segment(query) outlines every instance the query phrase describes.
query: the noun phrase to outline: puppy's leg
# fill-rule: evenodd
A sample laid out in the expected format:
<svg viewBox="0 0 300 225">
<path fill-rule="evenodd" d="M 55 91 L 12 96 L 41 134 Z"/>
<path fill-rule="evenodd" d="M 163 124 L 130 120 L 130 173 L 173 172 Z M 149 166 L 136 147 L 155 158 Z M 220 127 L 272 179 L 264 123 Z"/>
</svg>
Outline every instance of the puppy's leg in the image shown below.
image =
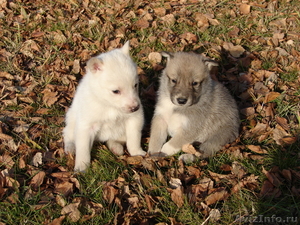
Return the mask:
<svg viewBox="0 0 300 225">
<path fill-rule="evenodd" d="M 215 155 L 224 145 L 231 142 L 235 140 L 238 135 L 234 132 L 230 133 L 230 131 L 224 129 L 220 129 L 212 135 L 210 135 L 208 139 L 204 141 L 203 142 L 200 146 L 200 150 L 204 152 L 203 156 L 201 157 L 206 158 Z"/>
<path fill-rule="evenodd" d="M 148 150 L 149 154 L 152 155 L 155 153 L 159 153 L 168 136 L 167 125 L 166 121 L 164 120 L 162 116 L 158 115 L 155 115 L 152 120 L 151 128 L 149 145 Z"/>
<path fill-rule="evenodd" d="M 187 135 L 187 132 L 186 132 L 181 129 L 175 133 L 175 134 L 168 142 L 164 144 L 160 152 L 168 156 L 173 155 L 177 153 L 181 150 L 182 146 L 189 143 L 192 143 L 195 139 L 194 135 Z"/>
<path fill-rule="evenodd" d="M 213 142 L 215 141 L 210 139 L 205 142 L 201 144 L 200 149 L 202 152 L 203 150 L 203 154 L 201 158 L 207 158 L 212 156 L 221 149 L 222 146 L 220 144 L 216 143 Z"/>
<path fill-rule="evenodd" d="M 110 152 L 111 150 L 115 155 L 120 156 L 124 154 L 123 146 L 120 142 L 112 140 L 108 140 L 106 143 L 108 148 L 109 148 Z"/>
<path fill-rule="evenodd" d="M 75 138 L 76 155 L 75 162 L 75 166 L 74 170 L 76 171 L 83 172 L 89 167 L 91 158 L 91 153 L 90 153 L 93 141 L 94 141 L 95 133 L 91 132 L 91 128 L 90 128 L 86 126 L 77 126 L 76 129 L 75 134 L 76 140 Z"/>
<path fill-rule="evenodd" d="M 74 139 L 75 119 L 72 117 L 71 117 L 70 113 L 68 113 L 66 119 L 66 126 L 63 130 L 64 147 L 64 151 L 67 153 L 69 153 L 74 154 L 75 152 L 75 137 Z"/>
<path fill-rule="evenodd" d="M 142 155 L 142 156 L 146 155 L 146 152 L 142 150 L 141 145 L 141 132 L 143 124 L 143 120 L 142 115 L 138 115 L 130 118 L 126 121 L 126 143 L 128 151 L 129 152 L 131 156 Z"/>
</svg>

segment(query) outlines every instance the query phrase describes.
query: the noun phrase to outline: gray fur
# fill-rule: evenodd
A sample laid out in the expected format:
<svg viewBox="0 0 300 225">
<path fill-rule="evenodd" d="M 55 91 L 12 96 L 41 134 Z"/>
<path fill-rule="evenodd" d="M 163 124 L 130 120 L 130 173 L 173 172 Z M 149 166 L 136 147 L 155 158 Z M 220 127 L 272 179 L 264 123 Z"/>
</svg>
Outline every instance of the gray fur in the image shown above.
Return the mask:
<svg viewBox="0 0 300 225">
<path fill-rule="evenodd" d="M 160 153 L 163 155 L 173 155 L 180 151 L 184 144 L 196 142 L 201 142 L 200 150 L 204 152 L 203 157 L 211 156 L 221 149 L 222 146 L 233 141 L 237 138 L 240 123 L 238 109 L 235 101 L 226 88 L 221 84 L 211 79 L 209 72 L 212 67 L 218 65 L 213 61 L 200 55 L 193 53 L 187 53 L 183 52 L 171 53 L 163 52 L 162 55 L 167 58 L 167 64 L 162 74 L 160 81 L 160 86 L 158 92 L 158 100 L 152 122 L 149 147 L 148 151 L 150 155 Z M 166 142 L 168 134 L 173 138 Z"/>
</svg>

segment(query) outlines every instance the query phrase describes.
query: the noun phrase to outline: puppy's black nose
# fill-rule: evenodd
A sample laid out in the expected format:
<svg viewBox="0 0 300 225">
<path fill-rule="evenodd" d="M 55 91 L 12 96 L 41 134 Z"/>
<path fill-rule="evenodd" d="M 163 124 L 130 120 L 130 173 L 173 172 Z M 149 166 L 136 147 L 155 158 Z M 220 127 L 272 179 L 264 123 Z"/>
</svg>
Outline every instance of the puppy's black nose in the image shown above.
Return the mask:
<svg viewBox="0 0 300 225">
<path fill-rule="evenodd" d="M 141 105 L 138 105 L 130 108 L 131 112 L 134 112 L 138 110 L 140 106 Z"/>
<path fill-rule="evenodd" d="M 177 100 L 178 104 L 182 105 L 186 104 L 187 100 L 186 98 L 177 98 Z"/>
</svg>

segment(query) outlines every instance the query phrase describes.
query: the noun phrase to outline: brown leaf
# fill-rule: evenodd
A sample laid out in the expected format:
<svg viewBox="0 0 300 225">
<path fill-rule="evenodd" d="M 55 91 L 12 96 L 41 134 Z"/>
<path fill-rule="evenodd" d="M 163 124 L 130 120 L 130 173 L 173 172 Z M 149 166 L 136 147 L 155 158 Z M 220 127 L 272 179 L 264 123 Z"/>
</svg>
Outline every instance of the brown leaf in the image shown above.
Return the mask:
<svg viewBox="0 0 300 225">
<path fill-rule="evenodd" d="M 287 181 L 291 181 L 292 179 L 292 175 L 291 171 L 287 169 L 283 169 L 281 172 L 281 173 L 285 178 Z"/>
<path fill-rule="evenodd" d="M 240 109 L 240 113 L 248 117 L 249 116 L 254 115 L 255 114 L 255 110 L 254 107 L 248 107 L 246 108 Z"/>
<path fill-rule="evenodd" d="M 143 162 L 143 157 L 141 156 L 130 156 L 125 159 L 128 164 L 133 165 L 141 164 L 142 160 Z"/>
<path fill-rule="evenodd" d="M 186 169 L 187 167 L 187 171 L 190 176 L 194 176 L 197 180 L 202 174 L 201 170 L 193 166 L 187 166 Z"/>
<path fill-rule="evenodd" d="M 18 191 L 19 187 L 20 187 L 20 183 L 16 180 L 8 176 L 5 176 L 5 186 L 9 188 L 13 188 L 14 190 Z"/>
<path fill-rule="evenodd" d="M 14 76 L 7 72 L 0 71 L 0 78 L 4 78 L 9 80 L 13 80 L 14 78 Z"/>
<path fill-rule="evenodd" d="M 154 12 L 157 16 L 162 17 L 166 15 L 166 9 L 162 7 L 158 7 L 160 8 L 154 8 Z"/>
<path fill-rule="evenodd" d="M 32 188 L 34 191 L 38 191 L 39 188 L 44 181 L 44 179 L 46 175 L 47 174 L 43 171 L 41 171 L 38 173 L 31 179 L 30 184 Z"/>
<path fill-rule="evenodd" d="M 4 155 L 0 155 L 0 164 L 1 166 L 5 166 L 7 169 L 11 169 L 15 163 L 14 162 L 12 158 L 9 154 L 5 152 Z"/>
<path fill-rule="evenodd" d="M 137 208 L 138 207 L 139 199 L 137 196 L 132 196 L 134 197 L 130 197 L 127 199 L 129 204 L 130 204 L 132 208 Z"/>
<path fill-rule="evenodd" d="M 282 182 L 280 178 L 279 179 L 279 175 L 278 172 L 276 176 L 276 173 L 268 171 L 265 170 L 263 166 L 262 171 L 266 176 L 271 183 L 276 187 L 280 187 L 278 186 L 282 185 Z"/>
<path fill-rule="evenodd" d="M 66 216 L 64 215 L 62 216 L 61 216 L 57 218 L 56 218 L 51 222 L 47 225 L 61 225 Z"/>
<path fill-rule="evenodd" d="M 63 179 L 64 178 L 70 178 L 72 174 L 71 172 L 67 171 L 62 171 L 64 172 L 59 172 L 51 173 L 51 176 L 57 178 Z"/>
<path fill-rule="evenodd" d="M 189 43 L 196 43 L 198 41 L 198 37 L 194 34 L 190 32 L 187 32 L 179 36 L 180 38 L 184 39 Z"/>
<path fill-rule="evenodd" d="M 260 147 L 261 146 L 251 145 L 247 145 L 246 147 L 252 151 L 256 153 L 263 154 L 268 154 L 268 152 Z"/>
<path fill-rule="evenodd" d="M 72 72 L 76 74 L 79 74 L 80 72 L 81 67 L 80 66 L 80 60 L 79 59 L 75 59 L 73 62 L 73 67 Z"/>
<path fill-rule="evenodd" d="M 209 13 L 203 15 L 208 19 L 208 20 L 210 24 L 214 26 L 219 25 L 220 25 L 220 22 L 216 19 L 214 19 L 214 15 L 212 14 L 207 14 Z"/>
<path fill-rule="evenodd" d="M 152 52 L 148 55 L 148 59 L 151 63 L 155 64 L 158 63 L 161 63 L 162 59 L 162 57 L 160 53 L 156 52 Z"/>
<path fill-rule="evenodd" d="M 282 143 L 289 145 L 294 144 L 297 140 L 299 138 L 295 137 L 284 137 L 281 139 Z"/>
<path fill-rule="evenodd" d="M 215 192 L 206 197 L 205 200 L 206 204 L 209 205 L 213 204 L 219 201 L 226 200 L 229 195 L 229 194 L 224 188 L 220 188 L 222 189 L 218 190 Z"/>
<path fill-rule="evenodd" d="M 220 220 L 221 216 L 221 214 L 219 210 L 220 209 L 212 209 L 209 213 L 209 221 L 211 221 L 213 223 L 219 220 Z"/>
<path fill-rule="evenodd" d="M 266 103 L 274 100 L 278 98 L 281 94 L 277 92 L 269 92 L 265 97 L 264 103 Z"/>
<path fill-rule="evenodd" d="M 174 203 L 179 207 L 182 207 L 184 203 L 183 197 L 184 199 L 183 194 L 182 187 L 180 186 L 175 189 L 171 189 L 171 198 Z"/>
<path fill-rule="evenodd" d="M 138 20 L 135 24 L 136 27 L 142 29 L 148 28 L 150 25 L 147 19 L 143 18 L 142 18 Z"/>
<path fill-rule="evenodd" d="M 282 117 L 276 116 L 276 121 L 284 130 L 289 131 L 290 128 L 288 124 L 287 119 L 286 119 Z"/>
<path fill-rule="evenodd" d="M 108 183 L 104 185 L 103 190 L 103 197 L 106 201 L 110 203 L 110 204 L 113 203 L 114 200 L 118 191 L 117 189 L 109 185 L 109 183 Z"/>
<path fill-rule="evenodd" d="M 232 170 L 232 167 L 228 164 L 224 164 L 220 166 L 220 169 L 223 171 L 227 171 L 227 172 Z"/>
<path fill-rule="evenodd" d="M 44 104 L 48 106 L 49 107 L 53 105 L 53 104 L 57 102 L 58 98 L 59 98 L 58 93 L 57 91 L 51 91 L 50 89 L 46 89 L 40 93 L 44 94 L 43 95 L 43 100 Z"/>
<path fill-rule="evenodd" d="M 263 183 L 260 193 L 260 196 L 263 197 L 279 197 L 281 194 L 281 192 L 279 188 L 277 188 L 273 185 L 272 184 L 269 180 L 265 180 Z"/>
<path fill-rule="evenodd" d="M 263 134 L 266 130 L 268 126 L 267 124 L 261 123 L 257 123 L 255 127 L 250 130 L 250 132 L 256 135 L 258 135 Z"/>
<path fill-rule="evenodd" d="M 226 50 L 234 57 L 237 58 L 241 56 L 245 51 L 245 49 L 240 45 L 236 45 L 235 47 L 232 43 L 228 42 L 224 42 L 223 47 Z"/>
<path fill-rule="evenodd" d="M 208 18 L 204 15 L 202 13 L 198 13 L 198 12 L 194 14 L 194 17 L 197 22 L 197 26 L 199 27 L 201 32 L 204 32 L 209 26 Z"/>
<path fill-rule="evenodd" d="M 54 193 L 63 194 L 64 196 L 68 196 L 73 193 L 74 188 L 74 184 L 68 181 L 58 181 L 56 180 L 54 184 Z"/>
<path fill-rule="evenodd" d="M 77 222 L 81 218 L 81 214 L 79 210 L 78 211 L 78 207 L 80 203 L 76 202 L 78 203 L 72 203 L 66 206 L 61 210 L 61 214 L 63 215 L 67 215 L 68 218 L 73 222 Z"/>
<path fill-rule="evenodd" d="M 165 25 L 166 25 L 170 26 L 174 24 L 176 20 L 173 14 L 168 14 L 162 17 L 161 18 L 161 19 Z"/>
<path fill-rule="evenodd" d="M 182 151 L 189 154 L 196 154 L 197 152 L 193 145 L 191 144 L 186 144 L 182 146 Z"/>
<path fill-rule="evenodd" d="M 258 186 L 258 181 L 257 183 L 258 176 L 254 176 L 254 174 L 250 174 L 252 175 L 246 177 L 241 180 L 231 188 L 232 193 L 235 193 L 239 191 L 246 186 L 250 186 L 251 187 L 247 187 L 251 190 L 252 190 Z"/>
<path fill-rule="evenodd" d="M 246 15 L 250 13 L 250 10 L 251 6 L 247 4 L 244 4 L 244 3 L 240 5 L 240 10 L 241 14 L 242 14 Z"/>
<path fill-rule="evenodd" d="M 246 173 L 246 170 L 239 162 L 235 161 L 232 164 L 232 174 L 236 175 L 239 178 L 237 179 L 241 179 Z"/>
<path fill-rule="evenodd" d="M 55 200 L 58 205 L 62 207 L 65 207 L 67 203 L 65 199 L 63 199 L 65 198 L 60 195 L 56 195 Z"/>
<path fill-rule="evenodd" d="M 277 124 L 274 130 L 273 131 L 273 139 L 275 140 L 276 144 L 280 145 L 284 145 L 286 143 L 282 140 L 285 138 L 290 137 L 290 134 L 285 131 L 281 126 Z M 289 141 L 288 138 L 287 141 Z M 292 138 L 291 140 L 293 140 Z"/>
</svg>

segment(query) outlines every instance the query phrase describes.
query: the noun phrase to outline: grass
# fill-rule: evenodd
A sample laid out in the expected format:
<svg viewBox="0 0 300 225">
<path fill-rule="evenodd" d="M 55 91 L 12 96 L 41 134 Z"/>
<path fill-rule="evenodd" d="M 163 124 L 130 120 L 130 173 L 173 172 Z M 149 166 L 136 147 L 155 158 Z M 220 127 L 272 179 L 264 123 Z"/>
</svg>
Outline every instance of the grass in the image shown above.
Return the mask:
<svg viewBox="0 0 300 225">
<path fill-rule="evenodd" d="M 120 2 L 107 1 L 103 2 L 91 1 L 87 9 L 80 1 L 54 2 L 34 1 L 28 0 L 26 4 L 20 1 L 9 3 L 10 7 L 0 19 L 1 30 L 0 49 L 0 70 L 15 76 L 11 81 L 0 76 L 0 134 L 4 133 L 13 137 L 12 141 L 17 147 L 16 153 L 12 147 L 12 143 L 0 142 L 0 157 L 6 153 L 11 156 L 14 163 L 8 170 L 4 160 L 0 159 L 0 222 L 7 224 L 46 224 L 61 216 L 62 208 L 54 198 L 58 195 L 50 191 L 54 184 L 49 171 L 56 171 L 59 165 L 69 169 L 69 163 L 66 157 L 59 154 L 37 169 L 47 171 L 47 178 L 36 193 L 30 195 L 32 175 L 28 174 L 27 168 L 20 168 L 19 164 L 23 155 L 27 165 L 36 151 L 44 153 L 53 152 L 62 148 L 61 132 L 64 125 L 62 118 L 65 114 L 65 110 L 70 104 L 70 89 L 61 81 L 68 76 L 75 78 L 67 84 L 76 86 L 82 74 L 72 74 L 73 59 L 79 59 L 83 66 L 89 56 L 107 50 L 109 42 L 117 39 L 115 30 L 122 26 L 126 27 L 125 35 L 119 41 L 123 44 L 126 40 L 137 38 L 138 44 L 130 50 L 133 58 L 146 74 L 148 81 L 141 85 L 141 91 L 145 90 L 148 84 L 153 84 L 156 90 L 160 71 L 156 71 L 146 57 L 151 52 L 189 50 L 199 49 L 220 61 L 222 70 L 226 73 L 229 69 L 238 68 L 229 79 L 226 74 L 219 74 L 229 86 L 236 81 L 239 73 L 253 71 L 249 68 L 240 68 L 238 60 L 234 63 L 227 53 L 221 54 L 211 47 L 221 47 L 223 42 L 230 42 L 240 44 L 249 52 L 253 52 L 262 62 L 261 70 L 274 71 L 280 75 L 273 91 L 281 92 L 281 96 L 275 100 L 275 116 L 287 118 L 290 128 L 290 133 L 298 138 L 296 142 L 286 146 L 277 146 L 271 136 L 259 142 L 255 137 L 241 137 L 240 145 L 259 145 L 268 151 L 262 162 L 246 158 L 235 157 L 223 152 L 208 160 L 206 165 L 200 160 L 187 166 L 198 168 L 202 173 L 200 177 L 184 185 L 184 189 L 196 184 L 204 177 L 209 177 L 209 171 L 224 175 L 232 173 L 221 169 L 223 165 L 231 165 L 235 160 L 246 168 L 247 173 L 258 176 L 258 187 L 253 190 L 246 188 L 229 196 L 226 200 L 210 205 L 211 209 L 219 209 L 221 217 L 216 224 L 244 224 L 235 220 L 239 217 L 254 217 L 260 215 L 267 217 L 299 217 L 300 206 L 299 197 L 292 192 L 292 187 L 299 188 L 299 181 L 287 182 L 280 185 L 281 197 L 260 197 L 259 192 L 266 177 L 261 170 L 263 166 L 267 171 L 277 166 L 280 172 L 284 169 L 298 170 L 300 164 L 299 155 L 299 134 L 300 130 L 299 99 L 300 88 L 295 85 L 299 80 L 298 68 L 284 69 L 291 64 L 281 65 L 279 58 L 263 57 L 260 53 L 279 47 L 284 49 L 290 54 L 292 50 L 299 51 L 298 40 L 294 39 L 294 47 L 285 45 L 286 38 L 276 46 L 271 46 L 263 42 L 254 42 L 256 36 L 268 41 L 273 35 L 275 27 L 269 26 L 270 22 L 285 18 L 291 19 L 291 26 L 276 27 L 286 35 L 300 27 L 299 20 L 296 15 L 300 6 L 299 1 L 291 1 L 290 4 L 281 2 L 275 12 L 271 13 L 267 7 L 252 6 L 250 15 L 240 15 L 236 4 L 229 1 L 217 1 L 216 5 L 212 2 L 201 7 L 193 3 L 171 8 L 168 1 L 154 3 L 141 2 L 138 6 L 132 1 L 124 8 Z M 67 204 L 81 200 L 79 210 L 82 215 L 91 215 L 95 209 L 90 206 L 90 202 L 102 204 L 103 208 L 97 211 L 95 216 L 86 221 L 73 222 L 67 217 L 62 224 L 112 224 L 116 221 L 137 224 L 147 221 L 151 224 L 163 223 L 202 224 L 208 216 L 201 205 L 205 199 L 191 205 L 185 194 L 183 207 L 177 207 L 171 197 L 168 183 L 171 177 L 177 178 L 188 174 L 185 166 L 183 175 L 179 172 L 181 168 L 176 160 L 178 156 L 168 159 L 162 164 L 156 162 L 154 172 L 140 165 L 129 165 L 126 161 L 116 157 L 100 144 L 95 144 L 92 153 L 93 162 L 90 169 L 84 174 L 74 174 L 81 187 L 68 196 L 62 196 Z M 185 8 L 188 12 L 191 24 L 178 22 L 165 26 L 161 18 L 153 14 L 153 7 L 166 7 L 168 12 L 176 14 L 175 19 L 183 17 Z M 220 24 L 209 26 L 205 31 L 201 31 L 193 17 L 194 12 L 213 14 Z M 57 86 L 59 98 L 55 104 L 48 106 L 43 101 L 43 91 L 47 85 Z M 35 125 L 40 125 L 43 129 L 38 137 L 32 139 L 34 132 L 16 133 L 13 129 L 23 122 L 29 123 L 31 128 Z M 147 13 L 152 15 L 157 24 L 144 29 L 136 28 L 134 23 Z M 33 58 L 21 52 L 25 40 L 32 40 L 39 45 L 40 51 L 29 49 Z M 179 36 L 189 31 L 198 37 L 197 43 L 185 44 Z M 11 173 L 20 186 L 10 189 L 2 195 L 7 187 L 6 173 Z M 143 99 L 148 123 L 153 112 L 153 100 Z M 226 181 L 214 182 L 214 188 L 223 187 L 230 191 L 230 184 Z M 26 88 L 34 81 L 38 85 L 28 94 L 18 90 Z M 107 196 L 107 187 L 117 193 L 111 202 Z M 55 33 L 63 34 L 67 39 L 63 42 L 55 41 Z M 233 25 L 241 30 L 237 36 L 229 36 Z M 138 206 L 132 206 L 129 202 L 131 196 L 139 198 Z M 32 104 L 21 101 L 19 97 L 29 97 L 35 100 Z M 17 104 L 8 105 L 2 104 L 1 100 L 16 100 Z M 253 118 L 258 122 L 262 122 L 264 117 L 256 113 Z M 41 37 L 31 37 L 34 31 L 45 32 Z M 44 107 L 50 111 L 43 115 L 36 112 Z M 251 118 L 242 117 L 244 124 L 250 124 Z M 277 123 L 274 118 L 269 123 L 272 130 Z M 236 18 L 229 16 L 230 9 L 236 12 Z M 250 149 L 244 148 L 241 153 L 250 153 Z M 244 126 L 244 132 L 254 127 Z M 97 21 L 93 26 L 88 22 L 93 20 Z M 235 95 L 241 105 L 245 104 Z M 129 13 L 135 17 L 125 17 Z M 147 129 L 144 136 L 149 137 Z M 172 41 L 168 35 L 173 35 Z M 294 174 L 292 179 L 298 179 Z M 105 13 L 112 12 L 109 16 Z M 285 85 L 285 90 L 280 88 Z M 152 211 L 147 207 L 152 206 Z M 260 26 L 267 28 L 262 30 Z"/>
</svg>

